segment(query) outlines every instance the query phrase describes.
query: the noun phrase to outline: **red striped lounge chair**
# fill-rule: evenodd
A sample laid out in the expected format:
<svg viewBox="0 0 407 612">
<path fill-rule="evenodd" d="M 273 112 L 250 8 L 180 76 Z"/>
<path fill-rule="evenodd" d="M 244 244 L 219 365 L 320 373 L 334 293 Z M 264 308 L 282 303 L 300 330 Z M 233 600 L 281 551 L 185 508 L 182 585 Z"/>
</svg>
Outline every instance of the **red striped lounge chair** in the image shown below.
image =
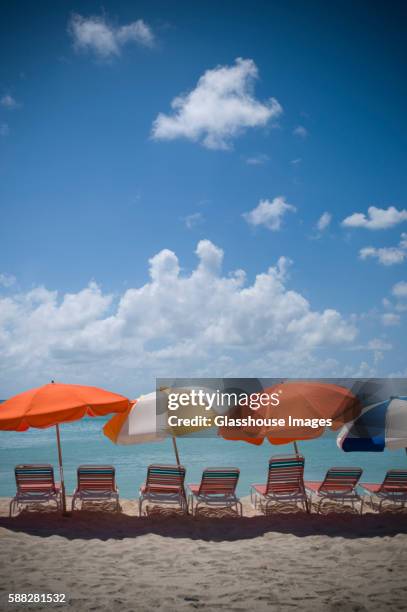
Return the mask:
<svg viewBox="0 0 407 612">
<path fill-rule="evenodd" d="M 309 512 L 309 506 L 303 479 L 305 460 L 303 456 L 291 455 L 272 456 L 269 462 L 268 479 L 266 484 L 255 484 L 251 485 L 251 499 L 256 510 L 259 505 L 267 510 L 271 507 L 273 503 L 288 503 L 293 502 L 296 506 L 299 502 L 305 511 Z"/>
<path fill-rule="evenodd" d="M 323 502 L 327 500 L 341 503 L 350 502 L 354 508 L 355 502 L 360 502 L 360 514 L 362 514 L 363 508 L 363 498 L 357 492 L 357 486 L 362 473 L 362 469 L 358 467 L 332 467 L 327 472 L 323 481 L 305 481 L 305 485 L 306 489 L 316 495 L 318 500 L 317 513 L 319 513 Z"/>
<path fill-rule="evenodd" d="M 9 516 L 12 517 L 15 509 L 25 504 L 41 504 L 51 502 L 56 504 L 58 510 L 62 504 L 60 485 L 54 481 L 54 471 L 52 465 L 46 464 L 26 464 L 16 466 L 15 471 L 16 487 L 17 489 L 15 497 L 10 502 Z"/>
<path fill-rule="evenodd" d="M 140 487 L 139 496 L 139 515 L 142 516 L 143 504 L 146 501 L 156 505 L 160 505 L 173 504 L 178 505 L 186 514 L 188 510 L 184 484 L 186 470 L 184 466 L 178 465 L 165 465 L 157 464 L 148 466 L 146 482 Z"/>
<path fill-rule="evenodd" d="M 188 501 L 192 514 L 196 514 L 197 510 L 200 505 L 206 505 L 210 507 L 225 508 L 235 508 L 236 512 L 242 516 L 243 512 L 242 505 L 235 492 L 240 473 L 239 468 L 217 467 L 210 467 L 204 469 L 200 484 L 187 484 L 190 492 Z M 194 500 L 196 500 L 196 504 L 194 509 Z"/>
<path fill-rule="evenodd" d="M 116 484 L 115 475 L 115 468 L 110 465 L 82 465 L 77 468 L 77 486 L 73 494 L 72 503 L 72 512 L 75 508 L 75 505 L 78 500 L 82 502 L 93 501 L 99 502 L 108 501 L 115 501 L 115 508 L 118 512 L 120 508 L 119 503 L 119 491 Z"/>
<path fill-rule="evenodd" d="M 382 483 L 361 483 L 360 486 L 370 494 L 371 503 L 374 508 L 374 498 L 376 497 L 380 500 L 378 507 L 380 512 L 382 508 L 382 504 L 386 501 L 396 504 L 402 504 L 403 509 L 407 501 L 407 470 L 392 469 L 387 472 Z"/>
</svg>

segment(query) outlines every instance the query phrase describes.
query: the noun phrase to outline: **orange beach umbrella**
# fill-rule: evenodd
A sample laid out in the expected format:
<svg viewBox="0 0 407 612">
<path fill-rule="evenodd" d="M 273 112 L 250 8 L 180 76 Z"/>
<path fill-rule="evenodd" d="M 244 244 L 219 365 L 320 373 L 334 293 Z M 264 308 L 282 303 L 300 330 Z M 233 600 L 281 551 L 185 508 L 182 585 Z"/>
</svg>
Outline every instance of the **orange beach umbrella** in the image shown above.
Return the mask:
<svg viewBox="0 0 407 612">
<path fill-rule="evenodd" d="M 61 485 L 63 508 L 63 513 L 66 514 L 66 500 L 59 427 L 61 423 L 76 421 L 86 416 L 103 416 L 113 412 L 117 413 L 124 412 L 130 407 L 130 402 L 126 397 L 96 387 L 56 383 L 52 382 L 41 387 L 30 390 L 17 395 L 5 401 L 0 407 L 0 430 L 11 431 L 25 431 L 31 427 L 38 428 L 56 427 L 56 433 L 58 449 L 58 455 L 61 478 Z"/>
<path fill-rule="evenodd" d="M 286 424 L 279 426 L 258 425 L 256 424 L 242 427 L 224 426 L 219 429 L 219 433 L 224 439 L 241 440 L 260 446 L 266 438 L 273 444 L 284 444 L 292 442 L 296 448 L 296 441 L 317 438 L 325 431 L 325 426 L 317 423 L 317 419 L 330 419 L 332 423 L 331 428 L 336 430 L 355 418 L 360 414 L 362 407 L 357 397 L 347 388 L 337 385 L 323 382 L 311 381 L 289 381 L 267 388 L 262 392 L 270 396 L 278 395 L 280 404 L 274 405 L 272 400 L 254 411 L 249 406 L 236 406 L 231 412 L 229 416 L 236 419 L 247 419 L 250 415 L 261 422 L 270 419 L 281 419 Z"/>
</svg>

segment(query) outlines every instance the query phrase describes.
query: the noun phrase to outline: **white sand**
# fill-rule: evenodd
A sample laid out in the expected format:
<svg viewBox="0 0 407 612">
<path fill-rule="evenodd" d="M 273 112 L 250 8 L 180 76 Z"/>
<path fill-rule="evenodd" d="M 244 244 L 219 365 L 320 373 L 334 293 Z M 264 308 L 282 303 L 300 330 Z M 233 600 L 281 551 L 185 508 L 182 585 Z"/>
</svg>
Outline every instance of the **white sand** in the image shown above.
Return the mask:
<svg viewBox="0 0 407 612">
<path fill-rule="evenodd" d="M 245 517 L 182 517 L 154 514 L 148 518 L 138 518 L 135 502 L 122 501 L 123 514 L 90 510 L 76 512 L 72 518 L 63 518 L 55 512 L 26 511 L 16 518 L 8 519 L 8 500 L 0 499 L 0 610 L 50 610 L 57 606 L 48 604 L 6 604 L 8 593 L 66 593 L 68 602 L 60 608 L 78 611 L 103 610 L 128 612 L 194 610 L 260 611 L 311 610 L 318 611 L 407 610 L 407 513 L 385 513 L 380 516 L 369 511 L 361 517 L 348 513 L 332 513 L 322 516 L 289 513 L 258 517 L 245 499 Z"/>
</svg>

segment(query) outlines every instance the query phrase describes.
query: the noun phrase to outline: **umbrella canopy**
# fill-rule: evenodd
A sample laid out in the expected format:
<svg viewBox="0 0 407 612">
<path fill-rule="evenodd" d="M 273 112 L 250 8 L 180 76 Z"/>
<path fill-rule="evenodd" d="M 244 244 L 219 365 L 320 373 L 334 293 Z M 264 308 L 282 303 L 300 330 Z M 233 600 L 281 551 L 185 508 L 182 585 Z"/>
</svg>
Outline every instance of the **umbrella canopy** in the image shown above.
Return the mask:
<svg viewBox="0 0 407 612">
<path fill-rule="evenodd" d="M 0 430 L 13 431 L 25 431 L 31 427 L 38 428 L 56 427 L 59 463 L 60 467 L 63 513 L 66 514 L 66 500 L 60 439 L 59 424 L 78 420 L 86 416 L 101 416 L 114 412 L 122 412 L 128 410 L 130 403 L 128 399 L 121 395 L 113 393 L 94 387 L 56 383 L 52 383 L 24 392 L 5 401 L 0 407 Z"/>
<path fill-rule="evenodd" d="M 158 393 L 154 392 L 144 395 L 133 401 L 128 409 L 124 413 L 113 416 L 105 425 L 103 429 L 104 434 L 113 442 L 120 445 L 129 445 L 163 440 L 167 437 L 176 437 L 190 434 L 206 429 L 202 423 L 195 425 L 179 425 L 169 426 L 167 417 L 187 418 L 191 416 L 191 404 L 185 404 L 172 413 L 167 410 L 167 396 L 170 391 L 169 389 Z M 215 411 L 207 410 L 204 405 L 200 407 L 193 407 L 193 415 L 197 417 L 201 416 L 209 419 L 215 417 Z M 178 392 L 187 392 L 191 389 L 186 388 L 177 388 Z"/>
<path fill-rule="evenodd" d="M 319 437 L 325 430 L 325 426 L 317 423 L 317 419 L 332 419 L 332 429 L 339 429 L 343 424 L 356 417 L 360 412 L 362 407 L 357 397 L 347 388 L 329 383 L 304 381 L 290 381 L 267 388 L 262 391 L 270 396 L 278 394 L 281 401 L 277 407 L 271 401 L 254 412 L 249 406 L 236 406 L 231 412 L 229 417 L 239 419 L 245 419 L 250 416 L 256 419 L 284 419 L 285 424 L 277 427 L 256 424 L 247 426 L 239 427 L 225 425 L 219 428 L 219 434 L 226 439 L 240 440 L 259 445 L 267 438 L 272 444 L 282 444 Z M 299 423 L 295 425 L 294 419 L 301 419 Z"/>
<path fill-rule="evenodd" d="M 382 452 L 385 448 L 392 449 L 407 448 L 407 397 L 392 397 L 387 400 L 376 403 L 366 407 L 356 419 L 345 425 L 338 435 L 337 440 L 337 446 L 346 452 Z"/>
<path fill-rule="evenodd" d="M 103 428 L 104 434 L 114 443 L 120 445 L 129 445 L 141 443 L 158 441 L 166 438 L 168 434 L 159 419 L 157 419 L 156 402 L 156 393 L 152 392 L 141 397 L 133 401 L 125 412 L 115 415 L 107 422 Z"/>
<path fill-rule="evenodd" d="M 0 407 L 0 430 L 24 431 L 31 427 L 38 428 L 46 428 L 57 424 L 79 420 L 85 416 L 103 416 L 112 412 L 122 412 L 128 409 L 130 404 L 128 399 L 120 395 L 94 387 L 56 383 L 50 383 L 38 388 L 27 391 L 13 397 L 3 403 Z"/>
</svg>

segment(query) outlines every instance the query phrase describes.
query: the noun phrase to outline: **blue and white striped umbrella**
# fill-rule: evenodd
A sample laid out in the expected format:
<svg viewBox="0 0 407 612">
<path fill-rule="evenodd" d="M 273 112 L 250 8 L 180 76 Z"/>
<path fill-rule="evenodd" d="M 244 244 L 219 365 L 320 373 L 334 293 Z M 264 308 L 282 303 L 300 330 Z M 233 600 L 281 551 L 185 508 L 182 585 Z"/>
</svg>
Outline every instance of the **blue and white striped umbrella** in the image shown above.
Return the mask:
<svg viewBox="0 0 407 612">
<path fill-rule="evenodd" d="M 373 404 L 363 409 L 359 417 L 344 426 L 339 433 L 337 439 L 337 446 L 346 452 L 382 452 L 385 448 L 392 449 L 407 448 L 407 397 L 392 397 L 388 400 Z"/>
</svg>

